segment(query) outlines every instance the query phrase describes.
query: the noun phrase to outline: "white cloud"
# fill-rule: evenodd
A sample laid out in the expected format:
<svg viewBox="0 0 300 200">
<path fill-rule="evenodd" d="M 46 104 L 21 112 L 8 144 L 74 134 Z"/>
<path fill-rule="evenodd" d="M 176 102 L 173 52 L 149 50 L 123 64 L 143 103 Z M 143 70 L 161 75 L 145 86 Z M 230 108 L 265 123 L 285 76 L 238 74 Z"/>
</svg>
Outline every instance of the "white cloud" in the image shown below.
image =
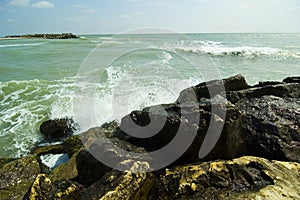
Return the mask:
<svg viewBox="0 0 300 200">
<path fill-rule="evenodd" d="M 71 21 L 81 21 L 87 19 L 87 17 L 81 16 L 78 16 L 74 17 L 68 17 L 67 19 Z"/>
<path fill-rule="evenodd" d="M 75 4 L 73 5 L 72 6 L 72 7 L 79 8 L 81 8 L 85 6 L 81 4 Z"/>
<path fill-rule="evenodd" d="M 12 19 L 7 19 L 7 22 L 11 23 L 15 21 Z"/>
<path fill-rule="evenodd" d="M 95 13 L 96 11 L 96 9 L 92 8 L 90 9 L 86 9 L 82 11 L 85 13 Z"/>
<path fill-rule="evenodd" d="M 41 1 L 36 3 L 35 3 L 31 5 L 32 7 L 37 8 L 54 8 L 55 7 L 54 4 L 46 1 Z"/>
<path fill-rule="evenodd" d="M 9 2 L 9 5 L 16 6 L 28 6 L 30 2 L 30 0 L 13 0 Z"/>
<path fill-rule="evenodd" d="M 126 19 L 132 18 L 144 15 L 144 13 L 140 11 L 135 11 L 137 12 L 134 12 L 122 15 L 121 18 Z"/>
<path fill-rule="evenodd" d="M 150 2 L 146 2 L 145 1 L 144 6 L 155 7 L 165 7 L 166 5 L 166 3 L 164 2 L 152 2 L 148 1 Z"/>
<path fill-rule="evenodd" d="M 149 7 L 165 7 L 167 3 L 167 1 L 157 0 L 128 0 L 136 6 Z"/>
</svg>

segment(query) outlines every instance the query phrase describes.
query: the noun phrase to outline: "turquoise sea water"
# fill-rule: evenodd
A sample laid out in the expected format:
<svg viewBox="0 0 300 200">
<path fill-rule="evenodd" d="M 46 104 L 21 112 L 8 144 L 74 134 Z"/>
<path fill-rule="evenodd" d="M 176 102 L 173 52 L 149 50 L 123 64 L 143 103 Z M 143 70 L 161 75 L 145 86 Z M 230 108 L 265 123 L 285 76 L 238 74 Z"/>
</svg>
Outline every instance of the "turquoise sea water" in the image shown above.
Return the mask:
<svg viewBox="0 0 300 200">
<path fill-rule="evenodd" d="M 184 55 L 196 58 L 206 55 L 218 70 L 219 77 L 223 78 L 239 73 L 245 76 L 249 84 L 253 84 L 265 80 L 280 81 L 287 76 L 300 76 L 300 34 L 189 34 L 181 36 L 171 34 L 155 35 L 147 35 L 126 35 L 121 37 L 110 35 L 84 35 L 80 39 L 60 40 L 30 39 L 6 40 L 0 40 L 0 157 L 17 157 L 26 153 L 43 138 L 40 134 L 38 128 L 42 121 L 50 118 L 73 117 L 73 104 L 74 92 L 78 87 L 75 82 L 75 78 L 84 60 L 95 47 L 102 48 L 100 59 L 96 61 L 100 68 L 106 68 L 105 74 L 99 80 L 97 95 L 98 101 L 94 108 L 99 109 L 97 124 L 120 118 L 112 113 L 112 89 L 122 81 L 144 76 L 143 79 L 138 79 L 140 88 L 129 95 L 127 103 L 128 107 L 124 113 L 153 104 L 175 101 L 179 91 L 185 87 L 179 84 L 182 79 L 192 85 L 205 80 L 204 76 L 199 76 L 188 62 L 179 56 Z M 119 49 L 132 45 L 141 45 L 145 49 L 138 49 L 120 56 Z M 160 83 L 160 79 L 168 79 L 172 85 L 178 85 L 178 91 L 170 90 Z M 100 66 L 112 55 L 117 58 L 108 66 Z M 175 70 L 180 76 L 169 73 L 170 69 Z M 211 70 L 205 67 L 200 70 Z M 87 116 L 91 113 L 82 113 Z M 147 80 L 150 74 L 151 79 Z"/>
</svg>

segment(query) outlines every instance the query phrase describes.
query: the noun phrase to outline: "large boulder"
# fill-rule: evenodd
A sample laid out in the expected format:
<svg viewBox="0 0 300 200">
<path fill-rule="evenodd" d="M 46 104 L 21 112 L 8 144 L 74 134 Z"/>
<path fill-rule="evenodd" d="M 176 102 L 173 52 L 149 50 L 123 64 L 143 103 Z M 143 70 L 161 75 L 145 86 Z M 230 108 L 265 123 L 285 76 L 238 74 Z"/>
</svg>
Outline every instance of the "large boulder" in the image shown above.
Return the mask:
<svg viewBox="0 0 300 200">
<path fill-rule="evenodd" d="M 264 96 L 260 98 L 243 99 L 236 104 L 242 114 L 242 119 L 240 123 L 242 130 L 239 134 L 240 141 L 243 141 L 243 148 L 241 145 L 239 149 L 244 149 L 247 153 L 247 155 L 253 155 L 271 159 L 300 162 L 300 109 L 300 103 L 298 99 L 294 98 L 283 98 L 272 96 Z"/>
<path fill-rule="evenodd" d="M 95 199 L 108 200 L 117 200 L 121 199 L 134 200 L 146 199 L 149 195 L 150 190 L 151 190 L 155 183 L 155 176 L 151 173 L 140 173 L 142 172 L 135 173 L 131 172 L 141 168 L 149 168 L 149 164 L 144 162 L 136 162 L 131 160 L 127 160 L 123 162 L 132 170 L 128 171 L 122 172 L 115 170 L 108 172 L 104 177 L 87 188 L 81 198 L 83 200 L 91 200 Z"/>
<path fill-rule="evenodd" d="M 63 119 L 59 119 L 49 120 L 46 121 L 41 124 L 40 129 L 41 133 L 45 135 L 47 139 L 60 139 L 65 138 L 72 135 L 74 133 L 75 129 L 75 125 L 73 120 L 72 119 L 64 118 Z"/>
<path fill-rule="evenodd" d="M 276 199 L 300 199 L 300 164 L 298 163 L 271 161 L 262 158 L 254 157 L 242 157 L 233 160 L 225 161 L 222 160 L 175 167 L 170 169 L 166 169 L 153 189 L 150 193 L 149 200 L 160 199 L 229 199 L 267 199 L 271 200 Z"/>
<path fill-rule="evenodd" d="M 40 172 L 40 169 L 39 164 L 36 158 L 31 156 L 27 156 L 13 161 L 6 164 L 1 167 L 0 172 L 0 199 L 7 200 L 18 200 L 23 198 L 31 184 L 33 183 L 36 177 Z"/>
<path fill-rule="evenodd" d="M 228 102 L 218 103 L 208 101 L 196 106 L 187 104 L 182 106 L 176 104 L 162 105 L 164 112 L 157 111 L 155 107 L 147 108 L 141 111 L 134 111 L 122 118 L 120 128 L 115 133 L 115 137 L 129 142 L 137 146 L 143 147 L 148 151 L 153 151 L 158 150 L 169 144 L 176 136 L 179 132 L 182 138 L 176 140 L 172 148 L 163 151 L 164 155 L 161 155 L 167 157 L 172 155 L 180 151 L 182 155 L 177 155 L 178 160 L 175 159 L 175 164 L 188 163 L 199 161 L 198 153 L 205 138 L 208 128 L 209 123 L 212 123 L 220 125 L 225 124 L 225 119 L 223 119 L 217 115 L 211 113 L 211 107 L 212 105 L 218 109 L 228 112 L 228 117 L 234 118 L 237 111 L 237 109 Z M 132 122 L 132 121 L 138 126 L 142 127 L 153 121 L 162 121 L 166 120 L 162 128 L 154 135 L 150 137 L 143 137 L 151 131 L 157 131 L 152 129 L 147 131 L 137 128 L 133 130 L 134 134 L 133 136 L 131 131 L 128 133 L 124 131 L 123 127 L 130 127 Z M 224 158 L 226 151 L 224 150 L 227 147 L 223 145 L 227 142 L 222 139 L 222 143 L 218 143 L 214 149 L 207 156 L 212 159 L 217 158 Z M 185 139 L 192 139 L 189 146 L 184 149 Z M 196 120 L 198 115 L 199 121 Z M 149 119 L 151 115 L 152 121 Z M 142 137 L 134 137 L 137 135 Z"/>
<path fill-rule="evenodd" d="M 60 200 L 64 199 L 69 200 L 78 200 L 82 193 L 82 191 L 83 187 L 79 184 L 75 182 L 64 180 L 57 181 L 53 182 L 46 174 L 39 174 L 34 181 L 32 185 L 29 189 L 28 192 L 23 199 L 26 200 L 40 200 L 55 199 Z"/>
<path fill-rule="evenodd" d="M 52 171 L 49 175 L 50 179 L 54 181 L 69 180 L 73 180 L 85 186 L 88 186 L 94 182 L 98 180 L 103 177 L 105 173 L 111 169 L 109 168 L 103 164 L 90 154 L 87 150 L 84 149 L 76 153 L 65 163 L 60 165 Z"/>
<path fill-rule="evenodd" d="M 208 86 L 219 88 L 220 81 L 214 81 L 206 84 L 201 84 L 192 89 L 197 93 L 198 102 L 187 102 L 190 100 L 188 90 L 184 90 L 180 97 L 181 101 L 171 104 L 152 106 L 139 111 L 134 111 L 122 118 L 120 128 L 114 132 L 114 136 L 118 138 L 144 148 L 148 151 L 155 151 L 165 146 L 174 139 L 181 127 L 180 131 L 188 138 L 192 134 L 196 134 L 194 140 L 190 146 L 175 164 L 196 162 L 198 159 L 199 151 L 205 143 L 205 139 L 212 140 L 211 144 L 216 144 L 206 156 L 201 160 L 230 159 L 246 155 L 259 156 L 270 159 L 275 159 L 285 161 L 300 161 L 300 136 L 299 107 L 300 83 L 264 82 L 252 87 L 247 85 L 242 77 L 236 76 L 222 81 L 226 87 L 227 98 L 231 101 L 222 100 L 222 91 L 211 99 L 207 99 L 207 94 Z M 170 156 L 175 152 L 178 152 L 185 142 L 183 137 L 174 148 L 167 152 Z M 155 131 L 156 126 L 148 129 L 143 128 L 152 123 L 157 123 L 166 120 L 162 127 Z M 208 135 L 208 131 L 212 124 L 217 124 L 216 127 L 224 125 L 220 130 L 214 130 L 212 134 Z M 151 131 L 157 133 L 148 137 Z M 199 120 L 194 116 L 200 116 Z M 135 126 L 135 128 L 127 129 Z"/>
<path fill-rule="evenodd" d="M 284 79 L 283 82 L 288 83 L 300 83 L 300 77 L 288 77 Z"/>
<path fill-rule="evenodd" d="M 210 99 L 215 97 L 215 96 L 219 94 L 224 96 L 226 92 L 235 91 L 237 91 L 249 88 L 249 87 L 244 77 L 240 75 L 236 75 L 236 76 L 231 77 L 221 80 L 215 80 L 207 82 L 204 82 L 190 88 L 188 88 L 180 92 L 180 96 L 178 98 L 177 102 L 182 103 L 192 101 L 194 101 L 195 97 L 195 95 L 199 101 L 202 98 Z"/>
<path fill-rule="evenodd" d="M 105 123 L 99 127 L 90 129 L 90 130 L 77 135 L 74 135 L 69 137 L 64 141 L 63 145 L 66 151 L 68 152 L 70 158 L 74 153 L 75 153 L 80 150 L 86 148 L 87 142 L 89 139 L 97 137 L 94 135 L 101 135 L 101 137 L 106 136 L 104 137 L 112 138 L 115 131 L 117 130 L 118 126 L 117 122 L 113 121 L 112 122 L 106 123 Z M 85 141 L 84 143 L 83 145 L 83 141 Z"/>
<path fill-rule="evenodd" d="M 269 85 L 265 85 L 261 87 L 254 87 L 247 89 L 236 91 L 230 91 L 226 93 L 227 98 L 230 102 L 235 103 L 243 99 L 259 98 L 263 96 L 270 95 L 285 98 L 299 98 L 300 96 L 300 84 L 298 83 L 280 83 L 282 84 Z"/>
<path fill-rule="evenodd" d="M 49 176 L 53 180 L 73 180 L 85 186 L 86 187 L 90 185 L 94 182 L 102 178 L 111 168 L 107 166 L 98 160 L 97 156 L 99 156 L 103 159 L 113 160 L 117 165 L 125 159 L 130 159 L 131 157 L 127 157 L 119 153 L 112 148 L 112 144 L 126 151 L 138 152 L 141 153 L 146 151 L 141 148 L 135 146 L 125 141 L 120 140 L 116 138 L 106 138 L 107 131 L 106 133 L 101 127 L 96 127 L 89 130 L 78 135 L 71 137 L 65 141 L 65 145 L 69 152 L 72 156 L 67 162 L 59 166 L 52 171 Z"/>
</svg>

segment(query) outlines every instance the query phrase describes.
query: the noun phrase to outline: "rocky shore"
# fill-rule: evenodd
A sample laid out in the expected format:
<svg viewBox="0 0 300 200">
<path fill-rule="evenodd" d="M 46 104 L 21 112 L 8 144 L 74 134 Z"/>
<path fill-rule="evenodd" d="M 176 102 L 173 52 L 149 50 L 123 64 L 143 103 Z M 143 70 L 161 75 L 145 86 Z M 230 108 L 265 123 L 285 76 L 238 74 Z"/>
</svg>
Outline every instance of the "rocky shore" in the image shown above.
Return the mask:
<svg viewBox="0 0 300 200">
<path fill-rule="evenodd" d="M 294 199 L 300 199 L 300 77 L 289 77 L 280 82 L 262 82 L 253 86 L 249 86 L 242 75 L 238 75 L 222 80 L 217 80 L 200 84 L 182 91 L 176 102 L 147 108 L 138 111 L 134 111 L 123 117 L 120 124 L 113 122 L 104 124 L 77 135 L 72 135 L 77 125 L 70 119 L 49 120 L 43 123 L 40 128 L 46 139 L 62 143 L 53 145 L 34 147 L 30 155 L 17 159 L 0 159 L 0 199 L 28 199 L 32 200 L 49 199 L 82 199 L 86 200 L 99 199 L 126 199 L 130 200 L 143 199 L 147 200 L 166 199 Z M 187 150 L 173 162 L 160 170 L 151 171 L 152 167 L 151 160 L 120 154 L 109 146 L 111 142 L 123 150 L 142 154 L 160 149 L 166 145 L 176 137 L 177 132 L 182 129 L 184 136 L 188 137 L 190 133 L 195 133 L 195 137 Z M 141 126 L 146 126 L 153 120 L 159 121 L 166 118 L 164 125 L 157 134 L 151 137 L 134 137 L 126 132 L 122 127 L 129 127 L 131 120 Z M 53 169 L 49 169 L 42 161 L 41 156 L 51 154 L 68 154 L 69 160 Z M 90 152 L 96 148 L 108 159 L 119 161 L 115 165 L 131 169 L 123 172 L 111 168 L 98 161 Z M 203 146 L 217 134 L 216 143 L 204 157 L 199 156 L 199 152 Z M 214 133 L 207 139 L 210 123 L 223 125 L 220 134 Z M 199 121 L 187 117 L 199 113 Z M 137 130 L 135 134 L 142 136 L 146 132 Z M 172 149 L 169 154 L 173 153 L 178 149 Z M 139 172 L 142 168 L 149 172 Z M 184 143 L 177 143 L 178 148 Z M 193 98 L 196 93 L 196 104 Z"/>
<path fill-rule="evenodd" d="M 28 39 L 59 39 L 72 39 L 79 38 L 79 37 L 71 33 L 63 33 L 59 34 L 35 34 L 19 35 L 10 35 L 3 37 L 6 39 L 19 39 L 23 38 Z"/>
</svg>

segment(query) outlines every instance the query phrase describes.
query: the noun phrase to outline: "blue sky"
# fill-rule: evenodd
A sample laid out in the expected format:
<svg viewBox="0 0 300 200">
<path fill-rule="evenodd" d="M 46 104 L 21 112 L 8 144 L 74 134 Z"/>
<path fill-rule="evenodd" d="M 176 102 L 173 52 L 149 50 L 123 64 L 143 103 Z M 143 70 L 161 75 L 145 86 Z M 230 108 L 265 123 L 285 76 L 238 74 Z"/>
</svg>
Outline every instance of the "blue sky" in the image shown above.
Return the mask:
<svg viewBox="0 0 300 200">
<path fill-rule="evenodd" d="M 126 31 L 132 29 L 146 27 L 155 27 L 169 29 L 179 32 L 300 32 L 300 0 L 45 0 L 0 0 L 0 35 L 34 33 L 46 33 L 72 32 L 77 34 L 100 33 L 117 33 Z"/>
</svg>

